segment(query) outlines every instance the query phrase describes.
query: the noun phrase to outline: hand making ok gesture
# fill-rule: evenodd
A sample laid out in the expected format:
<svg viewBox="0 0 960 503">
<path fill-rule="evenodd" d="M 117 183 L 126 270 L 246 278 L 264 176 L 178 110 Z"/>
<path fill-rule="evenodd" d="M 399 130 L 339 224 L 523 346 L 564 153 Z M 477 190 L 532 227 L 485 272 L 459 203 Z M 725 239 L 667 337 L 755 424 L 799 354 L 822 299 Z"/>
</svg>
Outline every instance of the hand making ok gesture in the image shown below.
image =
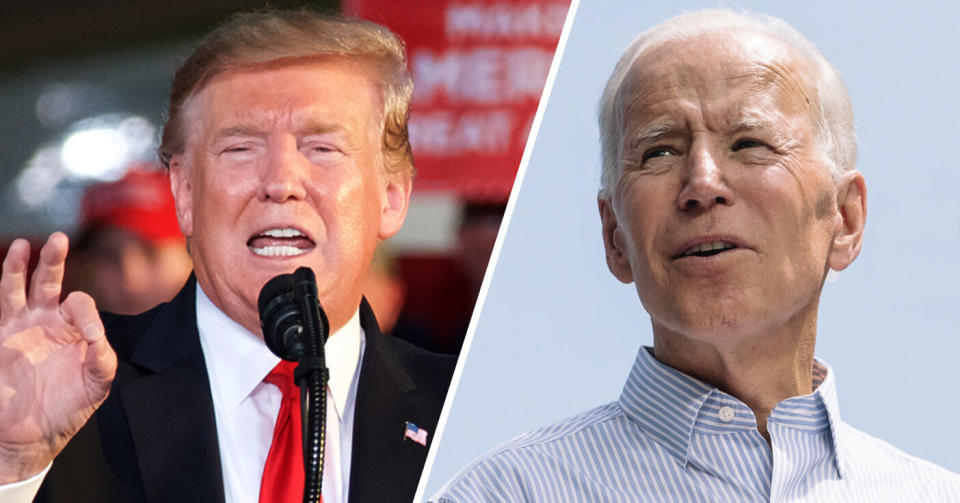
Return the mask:
<svg viewBox="0 0 960 503">
<path fill-rule="evenodd" d="M 60 298 L 68 241 L 64 234 L 58 232 L 51 235 L 41 250 L 39 262 L 27 287 L 27 268 L 31 245 L 21 238 L 13 242 L 3 262 L 0 278 L 0 484 L 23 480 L 42 471 L 86 422 L 107 396 L 117 365 L 116 355 L 109 345 L 93 299 L 84 292 L 71 292 L 61 304 Z"/>
</svg>

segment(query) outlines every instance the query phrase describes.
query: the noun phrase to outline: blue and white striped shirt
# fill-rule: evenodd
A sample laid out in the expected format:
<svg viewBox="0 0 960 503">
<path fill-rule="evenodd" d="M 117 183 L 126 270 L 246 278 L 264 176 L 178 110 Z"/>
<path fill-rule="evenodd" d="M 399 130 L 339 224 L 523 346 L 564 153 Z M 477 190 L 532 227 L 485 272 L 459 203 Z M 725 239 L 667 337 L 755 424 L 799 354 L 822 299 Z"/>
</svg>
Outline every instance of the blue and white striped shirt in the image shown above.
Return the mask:
<svg viewBox="0 0 960 503">
<path fill-rule="evenodd" d="M 772 411 L 767 422 L 771 445 L 757 432 L 755 416 L 747 406 L 734 397 L 658 362 L 647 350 L 641 349 L 619 400 L 550 426 L 521 436 L 496 449 L 463 470 L 429 501 L 437 503 L 513 502 L 782 502 L 794 501 L 837 502 L 960 502 L 960 477 L 933 464 L 907 455 L 882 441 L 854 429 L 840 420 L 833 372 L 827 368 L 827 376 L 812 394 L 783 400 Z"/>
</svg>

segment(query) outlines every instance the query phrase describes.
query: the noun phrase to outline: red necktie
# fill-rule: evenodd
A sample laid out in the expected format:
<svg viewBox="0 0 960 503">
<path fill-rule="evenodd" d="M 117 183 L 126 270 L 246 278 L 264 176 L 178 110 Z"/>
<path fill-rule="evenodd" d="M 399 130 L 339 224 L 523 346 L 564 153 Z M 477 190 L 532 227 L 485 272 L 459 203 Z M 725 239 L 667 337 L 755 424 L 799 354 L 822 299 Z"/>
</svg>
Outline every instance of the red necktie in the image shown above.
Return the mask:
<svg viewBox="0 0 960 503">
<path fill-rule="evenodd" d="M 296 363 L 281 360 L 263 381 L 275 385 L 282 391 L 282 400 L 270 448 L 264 469 L 259 498 L 259 503 L 300 503 L 303 498 L 304 477 L 302 451 L 300 399 L 300 391 L 293 381 L 293 371 Z"/>
</svg>

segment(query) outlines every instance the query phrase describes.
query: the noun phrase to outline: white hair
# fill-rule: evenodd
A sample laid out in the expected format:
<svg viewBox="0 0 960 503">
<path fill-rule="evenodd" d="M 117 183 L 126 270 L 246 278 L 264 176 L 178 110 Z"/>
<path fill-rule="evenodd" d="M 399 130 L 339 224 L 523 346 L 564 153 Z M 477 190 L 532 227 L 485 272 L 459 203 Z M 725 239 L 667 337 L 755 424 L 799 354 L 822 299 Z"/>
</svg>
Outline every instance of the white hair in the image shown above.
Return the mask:
<svg viewBox="0 0 960 503">
<path fill-rule="evenodd" d="M 781 19 L 766 15 L 722 9 L 708 9 L 682 14 L 670 19 L 640 34 L 629 46 L 619 60 L 605 87 L 598 108 L 598 119 L 600 132 L 602 157 L 601 194 L 609 193 L 618 182 L 624 120 L 623 83 L 633 65 L 643 53 L 666 42 L 710 33 L 744 31 L 768 35 L 787 44 L 807 60 L 814 72 L 814 82 L 812 110 L 816 137 L 823 160 L 836 180 L 844 172 L 854 169 L 856 161 L 856 141 L 852 107 L 847 89 L 840 75 L 814 45 L 799 32 Z"/>
</svg>

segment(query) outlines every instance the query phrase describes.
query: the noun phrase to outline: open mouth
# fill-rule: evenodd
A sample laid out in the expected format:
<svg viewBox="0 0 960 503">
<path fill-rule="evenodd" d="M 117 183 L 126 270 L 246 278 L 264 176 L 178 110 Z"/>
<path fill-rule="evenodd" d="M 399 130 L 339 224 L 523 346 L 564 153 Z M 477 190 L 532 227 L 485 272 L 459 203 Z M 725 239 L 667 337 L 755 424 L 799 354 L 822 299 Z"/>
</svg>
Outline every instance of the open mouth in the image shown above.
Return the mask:
<svg viewBox="0 0 960 503">
<path fill-rule="evenodd" d="M 680 258 L 693 256 L 696 257 L 710 257 L 734 249 L 738 248 L 738 246 L 730 242 L 724 241 L 713 241 L 696 244 L 688 248 L 673 258 Z"/>
<path fill-rule="evenodd" d="M 268 257 L 290 257 L 305 254 L 315 247 L 314 241 L 297 229 L 289 227 L 267 229 L 251 237 L 247 242 L 248 248 L 256 255 Z"/>
</svg>

